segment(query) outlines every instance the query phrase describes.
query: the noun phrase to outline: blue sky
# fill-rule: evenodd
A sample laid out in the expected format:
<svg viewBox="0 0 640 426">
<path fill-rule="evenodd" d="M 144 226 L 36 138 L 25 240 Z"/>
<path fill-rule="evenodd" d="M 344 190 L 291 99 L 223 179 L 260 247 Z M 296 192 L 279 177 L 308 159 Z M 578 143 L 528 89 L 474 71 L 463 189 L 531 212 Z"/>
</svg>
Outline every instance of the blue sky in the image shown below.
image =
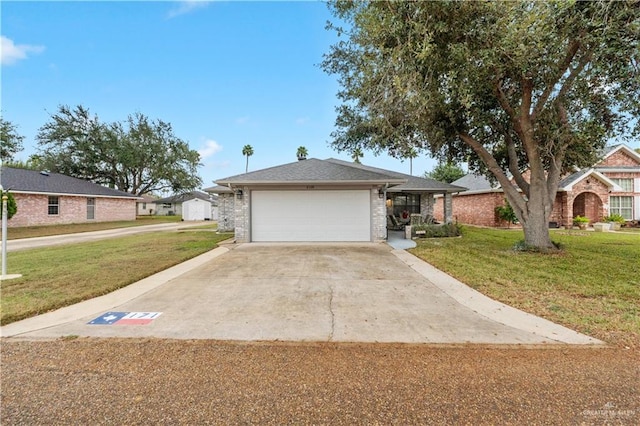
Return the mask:
<svg viewBox="0 0 640 426">
<path fill-rule="evenodd" d="M 2 116 L 18 126 L 18 132 L 24 136 L 25 149 L 17 157 L 23 161 L 36 152 L 36 132 L 61 105 L 83 105 L 105 122 L 121 121 L 136 112 L 171 123 L 175 134 L 201 153 L 203 166 L 200 171 L 205 187 L 213 185 L 213 180 L 245 172 L 245 159 L 241 152 L 244 145 L 251 144 L 255 154 L 249 159 L 249 169 L 254 170 L 294 161 L 297 148 L 304 145 L 312 158 L 334 157 L 350 160 L 350 154 L 334 152 L 329 146 L 330 134 L 334 127 L 337 85 L 335 78 L 324 73 L 318 65 L 336 38 L 333 32 L 325 30 L 326 21 L 333 18 L 323 2 L 151 2 L 145 1 L 123 2 L 45 2 L 1 1 L 2 67 Z M 409 173 L 409 162 L 365 152 L 365 164 Z M 424 155 L 412 161 L 414 175 L 432 170 L 436 162 Z"/>
</svg>

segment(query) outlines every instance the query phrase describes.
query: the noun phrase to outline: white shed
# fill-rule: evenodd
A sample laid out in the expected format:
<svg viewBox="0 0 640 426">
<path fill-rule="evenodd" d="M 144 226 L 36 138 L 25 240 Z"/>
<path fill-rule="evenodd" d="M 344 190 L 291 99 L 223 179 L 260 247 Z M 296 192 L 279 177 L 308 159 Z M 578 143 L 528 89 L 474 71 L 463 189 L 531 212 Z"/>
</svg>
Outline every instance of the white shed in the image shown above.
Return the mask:
<svg viewBox="0 0 640 426">
<path fill-rule="evenodd" d="M 182 202 L 182 219 L 185 221 L 211 220 L 211 201 L 206 201 L 198 198 L 194 198 L 187 201 Z"/>
</svg>

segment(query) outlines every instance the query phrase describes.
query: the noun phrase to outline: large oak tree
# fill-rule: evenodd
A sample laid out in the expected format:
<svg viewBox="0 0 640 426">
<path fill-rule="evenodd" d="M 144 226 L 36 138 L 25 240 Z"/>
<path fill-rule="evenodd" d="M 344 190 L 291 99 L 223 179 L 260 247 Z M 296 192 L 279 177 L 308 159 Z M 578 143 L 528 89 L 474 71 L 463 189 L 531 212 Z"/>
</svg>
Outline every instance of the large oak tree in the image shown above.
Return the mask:
<svg viewBox="0 0 640 426">
<path fill-rule="evenodd" d="M 49 170 L 103 184 L 125 192 L 140 195 L 155 191 L 170 190 L 175 193 L 191 191 L 203 184 L 197 170 L 200 159 L 198 152 L 190 149 L 187 143 L 174 135 L 171 125 L 161 120 L 151 120 L 143 114 L 137 113 L 129 116 L 125 122 L 103 123 L 82 106 L 78 106 L 72 109 L 67 106 L 60 106 L 58 112 L 51 116 L 51 120 L 40 128 L 38 136 L 40 150 L 36 157 L 40 166 Z"/>
<path fill-rule="evenodd" d="M 487 174 L 498 181 L 523 228 L 527 245 L 543 249 L 553 248 L 547 227 L 561 177 L 576 166 L 581 167 L 592 163 L 609 138 L 631 134 L 633 117 L 638 117 L 640 93 L 639 65 L 640 5 L 637 1 L 604 2 L 548 1 L 471 2 L 435 1 L 414 2 L 406 1 L 333 1 L 329 6 L 340 24 L 329 24 L 342 38 L 325 57 L 322 66 L 326 72 L 338 75 L 341 89 L 338 95 L 344 103 L 339 106 L 332 146 L 350 152 L 357 148 L 385 151 L 400 158 L 411 148 L 428 152 L 444 160 L 467 162 L 471 170 Z"/>
<path fill-rule="evenodd" d="M 12 161 L 15 154 L 23 149 L 22 143 L 25 138 L 17 132 L 17 126 L 10 122 L 0 117 L 0 161 L 5 162 Z"/>
</svg>

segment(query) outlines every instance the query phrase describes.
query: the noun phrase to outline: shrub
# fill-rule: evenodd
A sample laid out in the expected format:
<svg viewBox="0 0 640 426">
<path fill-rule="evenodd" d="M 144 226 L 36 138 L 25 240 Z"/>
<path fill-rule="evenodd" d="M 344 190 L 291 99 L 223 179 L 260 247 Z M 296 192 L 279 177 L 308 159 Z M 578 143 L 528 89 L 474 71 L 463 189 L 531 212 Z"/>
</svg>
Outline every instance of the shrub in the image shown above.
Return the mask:
<svg viewBox="0 0 640 426">
<path fill-rule="evenodd" d="M 8 220 L 12 218 L 17 212 L 17 204 L 13 196 L 10 192 L 6 191 L 4 193 L 0 192 L 0 199 L 2 195 L 7 195 L 8 199 L 7 200 L 7 218 Z M 2 212 L 1 199 L 0 201 L 0 220 L 2 217 Z"/>
<path fill-rule="evenodd" d="M 452 223 L 447 224 L 424 224 L 412 226 L 412 237 L 434 238 L 453 237 L 462 235 L 462 229 L 460 225 Z M 420 234 L 417 234 L 417 230 L 421 232 Z"/>
<path fill-rule="evenodd" d="M 518 219 L 512 207 L 505 198 L 505 204 L 502 206 L 495 206 L 495 212 L 500 219 L 506 221 L 510 224 L 514 224 L 518 223 Z"/>
<path fill-rule="evenodd" d="M 617 214 L 611 214 L 608 216 L 604 217 L 603 221 L 604 220 L 606 222 L 610 222 L 625 223 L 626 221 L 621 215 Z"/>
<path fill-rule="evenodd" d="M 579 216 L 574 217 L 573 219 L 573 223 L 577 225 L 577 224 L 582 223 L 589 223 L 589 219 L 583 216 L 577 215 Z"/>
</svg>

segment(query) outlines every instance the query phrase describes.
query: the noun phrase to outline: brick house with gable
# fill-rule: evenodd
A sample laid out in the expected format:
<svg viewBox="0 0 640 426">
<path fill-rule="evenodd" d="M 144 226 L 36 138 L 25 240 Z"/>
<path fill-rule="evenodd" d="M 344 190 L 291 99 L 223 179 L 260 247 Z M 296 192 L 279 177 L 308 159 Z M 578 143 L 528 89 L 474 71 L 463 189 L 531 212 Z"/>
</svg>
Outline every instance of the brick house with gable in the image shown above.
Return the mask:
<svg viewBox="0 0 640 426">
<path fill-rule="evenodd" d="M 572 227 L 574 216 L 585 216 L 594 224 L 610 214 L 620 214 L 629 222 L 640 222 L 640 155 L 628 146 L 622 144 L 607 148 L 600 161 L 588 168 L 581 169 L 565 177 L 560 181 L 553 211 L 549 220 L 552 225 Z M 461 223 L 493 227 L 501 227 L 507 225 L 495 214 L 495 207 L 504 205 L 505 199 L 503 192 L 499 185 L 492 184 L 486 177 L 469 174 L 451 184 L 468 188 L 465 192 L 454 194 L 452 198 L 452 207 L 454 219 Z M 437 198 L 435 212 L 438 220 L 439 207 L 444 200 Z"/>
<path fill-rule="evenodd" d="M 136 219 L 136 202 L 140 199 L 135 195 L 102 186 L 91 182 L 60 174 L 8 167 L 2 167 L 0 177 L 2 187 L 13 195 L 18 208 L 17 212 L 7 223 L 7 227 L 15 227 L 115 221 L 130 221 Z"/>
</svg>

